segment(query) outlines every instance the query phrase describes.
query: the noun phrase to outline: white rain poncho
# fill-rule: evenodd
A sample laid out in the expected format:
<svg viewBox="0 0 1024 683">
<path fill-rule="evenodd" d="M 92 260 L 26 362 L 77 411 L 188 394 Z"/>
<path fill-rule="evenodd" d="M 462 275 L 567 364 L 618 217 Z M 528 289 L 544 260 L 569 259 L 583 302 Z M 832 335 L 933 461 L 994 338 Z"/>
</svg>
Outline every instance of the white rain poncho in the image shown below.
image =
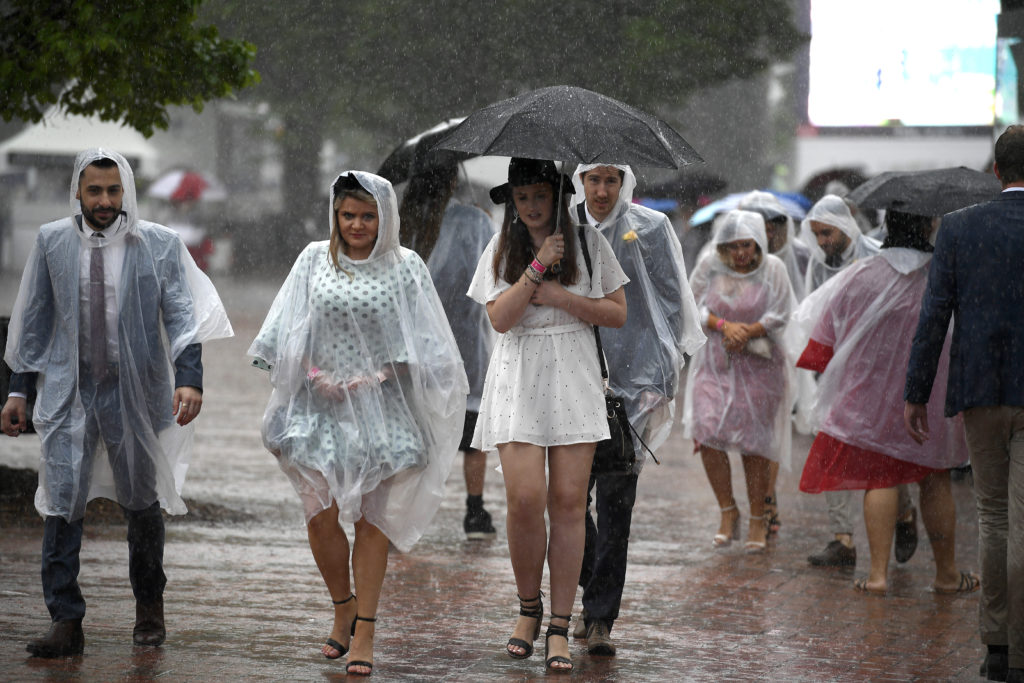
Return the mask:
<svg viewBox="0 0 1024 683">
<path fill-rule="evenodd" d="M 804 295 L 808 295 L 845 267 L 858 260 L 877 254 L 880 250 L 880 242 L 863 234 L 849 207 L 843 199 L 835 195 L 826 195 L 815 203 L 802 222 L 800 238 L 811 250 L 811 256 L 806 275 Z M 828 264 L 826 254 L 818 244 L 811 227 L 811 221 L 821 222 L 839 229 L 850 239 L 850 243 L 833 265 Z"/>
<path fill-rule="evenodd" d="M 297 258 L 248 353 L 269 369 L 273 389 L 262 424 L 262 437 L 304 502 L 307 521 L 337 501 L 340 522 L 351 523 L 363 517 L 381 530 L 398 550 L 405 552 L 422 536 L 439 506 L 462 431 L 468 386 L 458 349 L 426 265 L 415 252 L 399 246 L 399 217 L 395 193 L 389 181 L 366 172 L 350 171 L 351 176 L 376 199 L 379 218 L 378 238 L 368 259 L 355 261 L 339 253 L 340 270 L 330 261 L 328 241 L 311 242 Z M 316 367 L 341 394 L 331 399 L 313 388 L 306 376 Z M 335 231 L 334 193 L 332 184 L 328 226 Z M 362 378 L 366 380 L 356 386 L 347 383 Z"/>
<path fill-rule="evenodd" d="M 810 259 L 811 250 L 804 242 L 796 237 L 793 218 L 787 214 L 782 204 L 775 195 L 769 192 L 753 190 L 741 199 L 738 208 L 758 212 L 767 220 L 770 215 L 786 216 L 786 242 L 780 249 L 772 253 L 786 265 L 795 296 L 798 302 L 803 300 L 805 293 L 805 281 L 808 263 Z"/>
<path fill-rule="evenodd" d="M 767 253 L 767 240 L 761 215 L 753 212 L 737 210 L 728 213 L 718 227 L 708 250 L 698 263 L 690 281 L 704 324 L 712 313 L 731 322 L 762 323 L 769 336 L 753 341 L 744 352 L 727 353 L 720 333 L 712 331 L 708 342 L 692 358 L 689 369 L 683 419 L 686 437 L 713 448 L 763 456 L 789 467 L 791 435 L 789 425 L 791 398 L 793 352 L 789 321 L 796 304 L 785 266 L 779 259 Z M 719 256 L 716 246 L 752 238 L 762 250 L 762 262 L 750 273 L 739 273 L 728 266 Z"/>
<path fill-rule="evenodd" d="M 961 418 L 943 418 L 944 393 L 949 372 L 949 333 L 937 369 L 935 386 L 940 395 L 928 403 L 929 440 L 920 446 L 905 433 L 903 390 L 911 346 L 926 285 L 931 254 L 909 248 L 888 248 L 855 264 L 835 277 L 806 299 L 793 317 L 796 324 L 812 332 L 802 361 L 822 373 L 818 381 L 819 391 L 813 412 L 814 428 L 847 444 L 939 470 L 962 464 L 968 457 Z"/>
<path fill-rule="evenodd" d="M 602 328 L 601 335 L 613 392 L 625 400 L 627 416 L 649 447 L 654 451 L 668 439 L 675 410 L 680 371 L 685 363 L 684 354 L 691 356 L 707 341 L 687 277 L 681 246 L 666 215 L 631 202 L 637 179 L 628 165 L 613 165 L 624 173 L 617 202 L 598 228 L 608 241 L 630 283 L 626 286 L 627 320 L 623 328 Z M 573 176 L 575 196 L 585 203 L 585 193 L 581 174 L 606 164 L 579 165 Z M 638 472 L 646 459 L 641 457 L 636 465 Z M 571 213 L 579 218 L 577 205 Z"/>
<path fill-rule="evenodd" d="M 450 324 L 461 354 L 469 383 L 468 410 L 478 411 L 487 367 L 496 336 L 485 309 L 468 297 L 466 292 L 473 277 L 480 256 L 495 233 L 495 226 L 487 214 L 480 208 L 451 201 L 445 212 L 437 241 L 427 261 L 428 268 Z"/>
<path fill-rule="evenodd" d="M 144 500 L 153 485 L 139 483 L 139 476 L 129 477 L 132 489 L 118 488 L 101 438 L 95 453 L 85 453 L 86 422 L 98 421 L 104 430 L 123 428 L 121 461 L 127 472 L 154 472 L 158 502 L 172 515 L 188 511 L 180 495 L 191 455 L 194 423 L 179 427 L 172 413 L 175 361 L 187 345 L 232 336 L 232 330 L 217 292 L 207 276 L 198 269 L 178 235 L 169 228 L 139 219 L 133 172 L 122 155 L 108 150 L 91 149 L 77 155 L 70 185 L 71 216 L 42 226 L 30 253 L 11 317 L 5 360 L 15 373 L 38 372 L 33 421 L 41 440 L 42 458 L 35 504 L 43 516 L 61 516 L 70 522 L 84 514 L 85 501 L 104 496 L 134 510 L 154 502 Z M 123 247 L 123 262 L 106 264 L 108 287 L 114 287 L 117 311 L 108 309 L 107 342 L 109 357 L 116 360 L 119 391 L 89 404 L 105 406 L 87 411 L 80 393 L 80 280 L 84 249 Z M 104 246 L 78 228 L 82 210 L 76 195 L 80 175 L 86 166 L 102 157 L 116 161 L 123 188 L 122 216 L 107 230 Z M 109 401 L 114 401 L 120 418 L 111 422 Z M 83 467 L 91 466 L 91 479 L 80 483 Z"/>
</svg>

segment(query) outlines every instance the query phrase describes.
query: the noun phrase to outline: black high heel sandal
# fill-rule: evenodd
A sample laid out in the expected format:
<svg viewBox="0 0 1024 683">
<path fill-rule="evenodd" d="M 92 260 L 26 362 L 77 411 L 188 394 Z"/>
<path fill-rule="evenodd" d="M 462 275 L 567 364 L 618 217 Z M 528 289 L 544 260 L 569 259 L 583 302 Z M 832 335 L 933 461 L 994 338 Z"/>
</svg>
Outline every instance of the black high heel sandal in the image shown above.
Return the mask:
<svg viewBox="0 0 1024 683">
<path fill-rule="evenodd" d="M 554 673 L 568 673 L 572 671 L 574 667 L 572 662 L 569 658 L 559 655 L 549 656 L 549 639 L 554 636 L 565 638 L 568 645 L 568 625 L 572 615 L 567 616 L 557 615 L 552 613 L 551 619 L 562 619 L 566 621 L 566 627 L 561 627 L 555 626 L 549 622 L 545 639 L 545 666 L 548 671 Z M 564 663 L 570 665 L 567 667 L 552 667 L 553 663 Z"/>
<path fill-rule="evenodd" d="M 348 647 L 342 645 L 337 641 L 332 638 L 328 638 L 325 643 L 328 646 L 337 650 L 339 654 L 333 657 L 324 653 L 325 658 L 330 659 L 337 659 L 346 654 L 348 650 Z M 355 597 L 354 593 L 348 597 L 340 601 L 331 600 L 334 605 L 340 605 L 345 604 L 356 598 Z M 351 635 L 354 635 L 355 627 L 355 620 L 353 620 Z"/>
<path fill-rule="evenodd" d="M 506 651 L 509 656 L 518 659 L 523 659 L 528 658 L 532 655 L 534 648 L 533 643 L 539 635 L 544 610 L 542 601 L 543 593 L 539 592 L 537 596 L 531 599 L 524 599 L 517 594 L 520 604 L 520 615 L 536 620 L 534 631 L 530 642 L 517 638 L 510 638 L 507 643 Z M 521 654 L 515 653 L 508 648 L 512 646 L 521 647 L 525 651 Z M 537 604 L 532 607 L 528 606 L 533 603 Z"/>
<path fill-rule="evenodd" d="M 346 669 L 346 674 L 354 676 L 368 676 L 372 674 L 373 662 L 357 660 L 347 662 Z M 376 617 L 363 617 L 357 615 L 353 621 L 352 634 L 355 635 L 356 621 L 362 621 L 376 623 Z M 353 671 L 353 667 L 364 667 L 370 670 L 365 673 Z"/>
</svg>

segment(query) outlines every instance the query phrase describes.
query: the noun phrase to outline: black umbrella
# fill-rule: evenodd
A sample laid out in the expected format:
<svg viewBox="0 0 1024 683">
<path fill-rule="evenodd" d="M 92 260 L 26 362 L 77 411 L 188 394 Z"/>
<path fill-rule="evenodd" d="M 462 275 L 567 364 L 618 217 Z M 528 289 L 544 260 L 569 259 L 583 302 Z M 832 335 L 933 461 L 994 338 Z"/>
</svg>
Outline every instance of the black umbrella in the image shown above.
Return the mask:
<svg viewBox="0 0 1024 683">
<path fill-rule="evenodd" d="M 952 167 L 926 171 L 883 173 L 863 183 L 850 192 L 847 198 L 861 208 L 895 210 L 907 213 L 928 216 L 940 216 L 955 210 L 997 197 L 1001 190 L 1001 183 L 994 175 L 963 167 Z"/>
<path fill-rule="evenodd" d="M 531 91 L 487 106 L 471 114 L 454 130 L 435 145 L 434 149 L 452 150 L 473 155 L 498 155 L 581 163 L 627 164 L 668 168 L 680 168 L 704 159 L 667 123 L 619 101 L 585 89 L 569 86 L 554 86 Z"/>
<path fill-rule="evenodd" d="M 449 119 L 403 142 L 391 152 L 378 169 L 377 174 L 396 184 L 406 181 L 415 174 L 434 168 L 447 166 L 464 160 L 474 155 L 448 150 L 432 150 L 433 145 L 446 135 L 463 121 L 464 117 Z"/>
</svg>

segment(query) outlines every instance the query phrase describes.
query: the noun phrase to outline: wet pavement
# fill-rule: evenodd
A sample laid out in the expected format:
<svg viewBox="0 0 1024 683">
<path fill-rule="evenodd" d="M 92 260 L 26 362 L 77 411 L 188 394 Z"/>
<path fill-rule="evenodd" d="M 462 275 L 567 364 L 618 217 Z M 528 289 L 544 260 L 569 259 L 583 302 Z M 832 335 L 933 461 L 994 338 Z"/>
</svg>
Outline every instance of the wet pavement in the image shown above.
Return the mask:
<svg viewBox="0 0 1024 683">
<path fill-rule="evenodd" d="M 39 581 L 38 558 L 42 524 L 36 518 L 3 529 L 0 535 L 0 681 L 88 681 L 335 680 L 344 678 L 344 660 L 326 661 L 318 651 L 331 626 L 332 605 L 310 554 L 298 499 L 262 444 L 257 430 L 268 391 L 265 374 L 247 367 L 244 354 L 280 281 L 218 278 L 217 282 L 236 329 L 235 339 L 208 344 L 205 350 L 206 386 L 204 409 L 197 426 L 197 452 L 183 493 L 190 501 L 225 506 L 232 515 L 216 522 L 178 518 L 168 525 L 165 557 L 168 640 L 160 649 L 131 646 L 134 606 L 128 579 L 124 525 L 86 522 L 80 581 L 88 603 L 85 656 L 58 660 L 28 659 L 23 643 L 45 632 L 48 622 Z M 909 563 L 891 566 L 888 597 L 865 596 L 852 590 L 852 578 L 867 575 L 868 553 L 863 526 L 856 531 L 859 554 L 856 570 L 809 567 L 805 558 L 829 541 L 824 497 L 798 493 L 795 473 L 779 477 L 782 530 L 765 555 L 747 556 L 739 543 L 720 551 L 711 547 L 719 515 L 701 466 L 677 425 L 658 466 L 650 464 L 640 480 L 621 615 L 613 632 L 620 653 L 614 658 L 589 657 L 582 643 L 571 643 L 576 679 L 591 681 L 843 681 L 976 680 L 983 651 L 977 636 L 977 595 L 939 596 L 929 589 L 934 574 L 931 552 L 920 526 L 921 545 Z M 485 498 L 499 532 L 493 541 L 466 541 L 461 528 L 465 494 L 457 458 L 446 499 L 426 536 L 406 555 L 392 554 L 378 615 L 373 679 L 388 681 L 517 681 L 544 678 L 542 639 L 530 660 L 512 660 L 503 653 L 518 609 L 504 534 L 504 497 L 500 474 L 489 470 Z M 956 482 L 953 490 L 958 508 L 957 547 L 960 567 L 977 570 L 976 514 L 968 482 Z M 0 465 L 24 466 L 38 459 L 38 442 L 26 436 L 0 441 Z M 0 276 L 0 315 L 8 314 L 18 278 L 8 273 Z M 734 485 L 744 519 L 748 516 L 740 467 L 734 462 Z M 809 441 L 794 438 L 794 466 L 799 472 Z"/>
</svg>

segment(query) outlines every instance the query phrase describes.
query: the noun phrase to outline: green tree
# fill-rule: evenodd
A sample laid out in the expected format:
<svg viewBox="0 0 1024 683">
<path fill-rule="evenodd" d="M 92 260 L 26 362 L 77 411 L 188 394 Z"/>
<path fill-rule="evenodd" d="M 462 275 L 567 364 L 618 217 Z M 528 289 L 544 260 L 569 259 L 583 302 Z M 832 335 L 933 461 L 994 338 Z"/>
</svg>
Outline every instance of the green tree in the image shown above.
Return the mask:
<svg viewBox="0 0 1024 683">
<path fill-rule="evenodd" d="M 397 141 L 448 117 L 468 113 L 486 104 L 537 87 L 560 84 L 583 86 L 668 117 L 700 88 L 756 74 L 774 62 L 783 61 L 806 39 L 793 25 L 789 0 L 648 0 L 640 4 L 634 0 L 510 0 L 506 2 L 405 0 L 299 0 L 265 5 L 257 12 L 238 0 L 212 0 L 207 7 L 214 23 L 259 45 L 256 65 L 264 80 L 247 95 L 267 102 L 283 119 L 284 210 L 295 225 L 321 217 L 318 156 L 324 138 L 352 128 L 368 131 L 379 147 L 378 163 Z"/>
<path fill-rule="evenodd" d="M 98 115 L 102 120 L 121 121 L 149 137 L 155 128 L 168 128 L 168 105 L 189 105 L 200 112 L 205 101 L 227 95 L 258 82 L 260 76 L 250 67 L 256 53 L 253 44 L 220 38 L 215 26 L 195 26 L 200 0 L 160 0 L 156 2 L 104 0 L 6 0 L 0 3 L 0 113 L 5 120 L 18 119 L 36 122 L 54 105 L 71 114 Z"/>
</svg>

